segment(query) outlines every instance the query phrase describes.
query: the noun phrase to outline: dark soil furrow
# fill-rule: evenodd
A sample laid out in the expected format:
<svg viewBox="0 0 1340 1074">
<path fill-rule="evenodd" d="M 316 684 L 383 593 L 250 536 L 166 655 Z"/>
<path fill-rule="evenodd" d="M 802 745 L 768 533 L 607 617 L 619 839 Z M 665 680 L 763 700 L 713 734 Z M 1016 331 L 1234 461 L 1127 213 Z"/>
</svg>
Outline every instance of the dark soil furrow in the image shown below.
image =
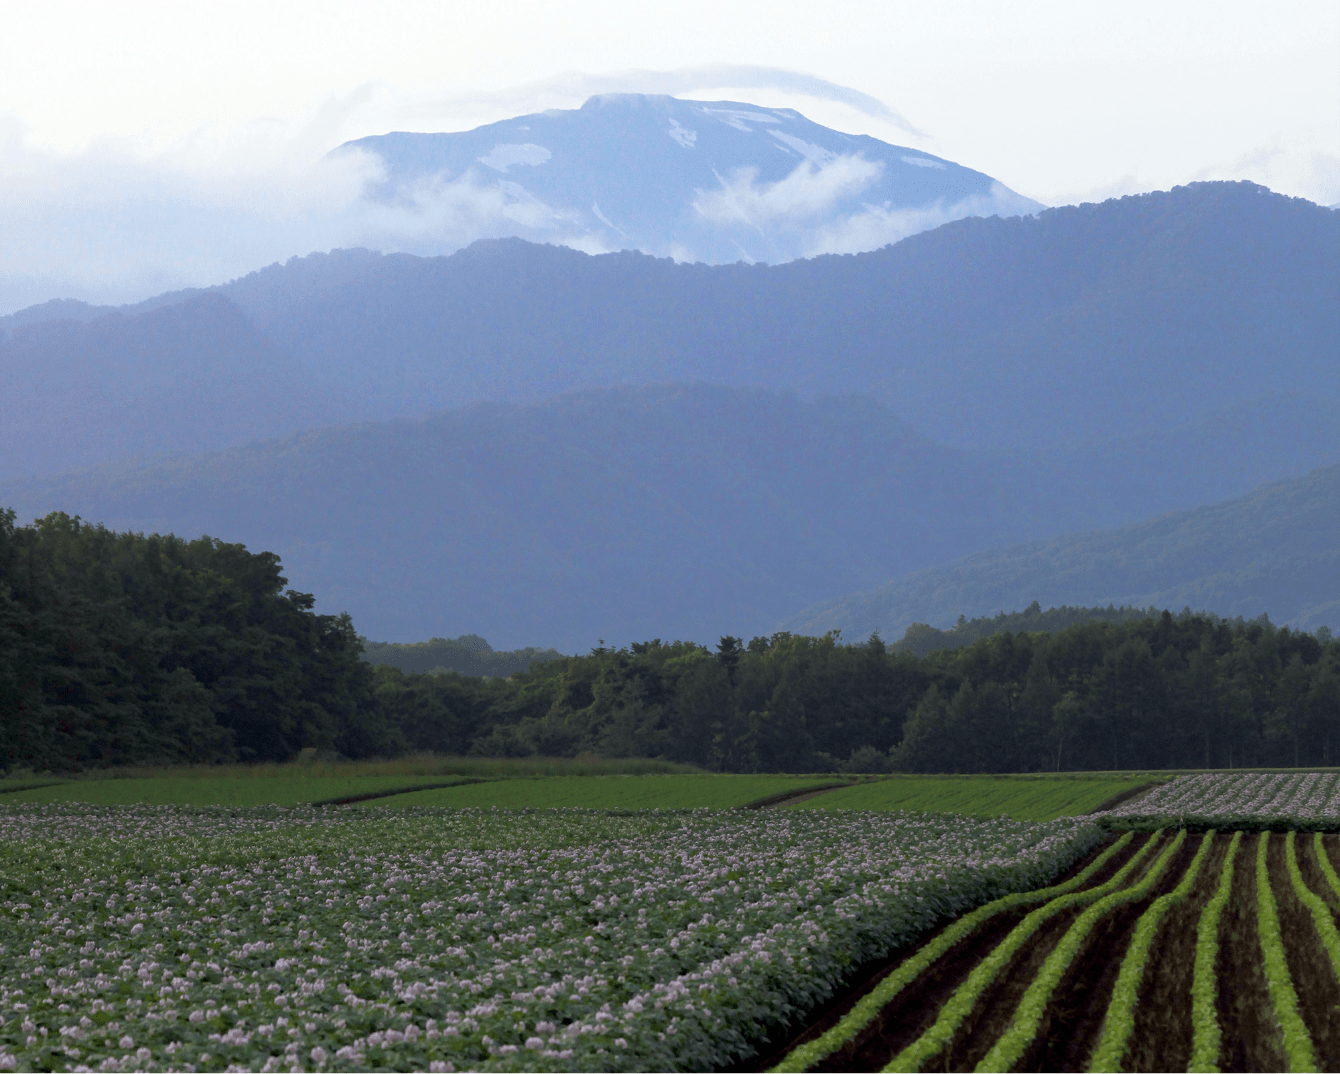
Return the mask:
<svg viewBox="0 0 1340 1074">
<path fill-rule="evenodd" d="M 895 1053 L 920 1035 L 933 1021 L 944 1001 L 958 988 L 979 962 L 1029 913 L 1040 903 L 997 914 L 951 949 L 897 996 L 856 1040 L 815 1068 L 819 1070 L 878 1070 Z M 795 1048 L 823 1034 L 843 1018 L 854 1005 L 890 973 L 936 937 L 938 931 L 884 959 L 864 965 L 854 974 L 850 985 L 807 1017 L 803 1030 L 776 1033 L 747 1064 L 730 1070 L 766 1070 L 778 1063 Z M 1106 883 L 1143 844 L 1137 838 L 1115 855 L 1085 883 L 1085 889 Z M 1059 884 L 1081 872 L 1119 837 L 1114 835 L 1099 845 L 1053 882 Z M 866 1055 L 884 1056 L 870 1061 L 874 1066 L 860 1066 Z"/>
<path fill-rule="evenodd" d="M 1285 837 L 1271 836 L 1267 857 L 1272 889 L 1276 899 L 1287 963 L 1298 1001 L 1299 1012 L 1310 1033 L 1320 1069 L 1330 1071 L 1340 1069 L 1340 986 L 1329 958 L 1321 944 L 1311 913 L 1295 893 L 1287 869 Z M 1295 842 L 1301 872 L 1305 860 L 1312 861 L 1310 838 L 1305 837 Z"/>
<path fill-rule="evenodd" d="M 1191 994 L 1197 935 L 1197 926 L 1205 906 L 1213 895 L 1221 875 L 1231 836 L 1219 835 L 1215 839 L 1193 891 L 1184 902 L 1168 910 L 1147 964 L 1135 1011 L 1134 1026 L 1123 1070 L 1133 1071 L 1186 1070 L 1191 1056 L 1193 1027 Z"/>
<path fill-rule="evenodd" d="M 1030 939 L 982 994 L 946 1048 L 927 1069 L 972 1070 L 986 1055 L 1011 1021 L 1020 1001 L 1045 961 L 1074 922 L 1089 906 L 1081 905 L 1063 911 L 1045 923 Z M 1157 859 L 1159 850 L 1155 848 L 1137 868 L 1124 879 L 1122 889 L 1137 884 Z M 883 1063 L 858 1069 L 878 1069 L 900 1050 L 893 1049 L 883 1055 Z M 1156 836 L 1152 834 L 1144 840 L 1132 840 L 1137 851 Z"/>
<path fill-rule="evenodd" d="M 1113 909 L 1096 924 L 1082 949 L 1054 992 L 1034 1043 L 1014 1069 L 1024 1071 L 1084 1070 L 1098 1041 L 1117 976 L 1139 919 L 1156 899 L 1175 890 L 1206 836 L 1187 836 L 1182 847 L 1146 898 Z"/>
<path fill-rule="evenodd" d="M 1316 856 L 1315 836 L 1311 833 L 1299 833 L 1297 839 L 1298 863 L 1305 883 L 1330 909 L 1334 916 L 1340 913 L 1340 896 L 1330 887 Z"/>
<path fill-rule="evenodd" d="M 1217 1006 L 1222 1036 L 1219 1068 L 1227 1072 L 1280 1071 L 1288 1068 L 1262 964 L 1262 955 L 1257 923 L 1255 864 L 1257 836 L 1246 838 L 1235 862 L 1233 889 L 1221 920 Z"/>
</svg>

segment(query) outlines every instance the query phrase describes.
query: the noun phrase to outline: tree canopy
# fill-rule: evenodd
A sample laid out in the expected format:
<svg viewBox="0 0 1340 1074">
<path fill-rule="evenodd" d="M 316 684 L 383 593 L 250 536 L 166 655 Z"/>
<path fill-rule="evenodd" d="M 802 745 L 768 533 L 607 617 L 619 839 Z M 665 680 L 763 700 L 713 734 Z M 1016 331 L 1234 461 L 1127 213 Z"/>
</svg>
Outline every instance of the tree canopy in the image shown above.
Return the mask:
<svg viewBox="0 0 1340 1074">
<path fill-rule="evenodd" d="M 408 671 L 368 662 L 349 616 L 316 615 L 313 596 L 288 590 L 278 556 L 215 540 L 114 532 L 57 512 L 22 528 L 0 511 L 0 767 L 58 771 L 129 763 L 282 760 L 305 748 L 356 758 L 415 750 L 498 756 L 647 756 L 735 772 L 824 770 L 970 772 L 1336 764 L 1340 740 L 1340 644 L 1325 629 L 1312 633 L 1204 614 L 1070 608 L 960 624 L 960 647 L 897 652 L 877 637 L 846 645 L 837 633 L 720 639 L 716 646 L 656 640 L 539 660 L 505 678 Z M 402 647 L 417 659 L 454 645 L 490 655 L 482 638 Z"/>
</svg>

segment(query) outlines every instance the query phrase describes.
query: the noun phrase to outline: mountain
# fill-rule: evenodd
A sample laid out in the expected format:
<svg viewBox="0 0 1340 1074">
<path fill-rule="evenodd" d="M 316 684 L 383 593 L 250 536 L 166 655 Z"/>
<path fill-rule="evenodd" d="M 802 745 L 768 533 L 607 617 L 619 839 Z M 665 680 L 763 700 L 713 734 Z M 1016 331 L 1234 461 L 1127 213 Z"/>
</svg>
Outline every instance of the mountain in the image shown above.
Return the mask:
<svg viewBox="0 0 1340 1074">
<path fill-rule="evenodd" d="M 214 450 L 242 441 L 283 435 L 341 413 L 337 392 L 324 387 L 274 346 L 225 296 L 210 292 L 191 296 L 178 303 L 130 315 L 101 311 L 95 318 L 76 308 L 76 318 L 24 323 L 20 314 L 17 327 L 0 344 L 0 397 L 7 401 L 0 425 L 0 478 L 94 466 L 114 458 Z"/>
<path fill-rule="evenodd" d="M 1036 492 L 1003 480 L 967 453 L 921 439 L 885 406 L 856 396 L 807 402 L 765 390 L 698 386 L 619 389 L 566 396 L 536 404 L 481 404 L 429 418 L 322 430 L 209 455 L 117 465 L 0 487 L 0 504 L 15 507 L 22 521 L 58 509 L 121 529 L 211 535 L 280 554 L 292 586 L 317 595 L 321 611 L 349 611 L 362 635 L 401 641 L 478 632 L 506 650 L 542 644 L 566 652 L 584 651 L 603 638 L 623 644 L 652 637 L 714 641 L 719 635 L 761 633 L 789 610 L 987 546 L 1004 535 L 1017 540 L 1039 536 L 1039 519 L 1057 521 L 1051 490 Z"/>
<path fill-rule="evenodd" d="M 827 129 L 794 111 L 738 102 L 699 102 L 654 95 L 612 94 L 591 97 L 581 108 L 530 114 L 459 133 L 393 133 L 351 141 L 334 152 L 372 154 L 383 174 L 368 193 L 384 205 L 438 216 L 448 236 L 467 221 L 470 233 L 564 243 L 594 252 L 627 249 L 705 263 L 777 262 L 819 254 L 867 251 L 953 219 L 969 216 L 1032 214 L 1044 207 L 986 175 L 914 149 Z M 439 249 L 443 236 L 435 231 L 424 242 Z"/>
<path fill-rule="evenodd" d="M 291 428 L 412 415 L 487 399 L 521 401 L 613 385 L 703 381 L 797 392 L 805 397 L 873 392 L 930 439 L 1016 458 L 1024 471 L 1055 464 L 1076 480 L 1119 490 L 1097 525 L 1247 492 L 1219 451 L 1202 452 L 1203 434 L 1227 440 L 1237 454 L 1283 466 L 1253 470 L 1252 479 L 1291 476 L 1335 460 L 1340 434 L 1323 412 L 1340 394 L 1335 344 L 1340 330 L 1340 215 L 1247 183 L 1207 183 L 1022 217 L 959 220 L 870 253 L 768 265 L 689 265 L 629 252 L 597 256 L 513 239 L 485 242 L 440 259 L 339 250 L 275 265 L 207 292 L 230 301 L 269 348 L 265 369 L 281 385 L 299 381 L 307 416 Z M 11 411 L 45 413 L 45 398 L 26 387 L 68 360 L 31 319 L 91 315 L 61 306 L 0 318 L 0 367 L 9 381 Z M 156 342 L 151 368 L 131 368 L 120 392 L 155 392 L 152 382 L 190 376 L 200 332 L 179 342 L 157 334 L 150 319 L 141 331 Z M 226 392 L 208 416 L 222 443 L 239 444 L 253 437 L 250 403 L 235 407 Z M 161 450 L 198 451 L 195 425 L 166 422 Z M 117 311 L 127 321 L 149 317 L 201 294 L 183 292 Z M 26 470 L 0 456 L 0 476 L 53 472 L 68 463 L 31 452 Z M 69 387 L 89 414 L 101 406 L 97 376 Z M 1199 459 L 1186 472 L 1219 475 L 1176 485 L 1186 451 Z M 163 410 L 141 408 L 131 420 L 165 422 Z M 1295 412 L 1316 435 L 1292 435 Z M 109 460 L 122 449 L 109 441 L 101 457 Z"/>
<path fill-rule="evenodd" d="M 875 628 L 894 638 L 915 621 L 945 628 L 960 615 L 980 616 L 1038 601 L 1043 605 L 1125 605 L 1179 609 L 1184 607 L 1249 618 L 1268 613 L 1274 622 L 1309 629 L 1340 624 L 1340 465 L 1317 470 L 1302 478 L 1266 484 L 1245 497 L 1194 510 L 1170 513 L 1136 524 L 980 553 L 865 591 L 820 604 L 781 621 L 777 628 L 811 634 L 839 628 L 848 636 L 861 637 Z"/>
</svg>

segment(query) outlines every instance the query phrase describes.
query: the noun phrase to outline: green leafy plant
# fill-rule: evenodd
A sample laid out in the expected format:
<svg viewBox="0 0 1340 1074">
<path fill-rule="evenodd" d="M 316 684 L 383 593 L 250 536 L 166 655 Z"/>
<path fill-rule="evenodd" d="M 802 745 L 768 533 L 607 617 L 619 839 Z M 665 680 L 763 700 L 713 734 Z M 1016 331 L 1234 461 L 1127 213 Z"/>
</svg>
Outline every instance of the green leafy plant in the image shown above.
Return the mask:
<svg viewBox="0 0 1340 1074">
<path fill-rule="evenodd" d="M 1256 865 L 1258 930 L 1263 956 L 1263 966 L 1274 1011 L 1282 1032 L 1284 1050 L 1292 1071 L 1316 1070 L 1316 1060 L 1311 1037 L 1299 1013 L 1297 996 L 1288 969 L 1275 899 L 1271 888 L 1267 862 L 1269 833 L 1262 833 L 1259 838 Z"/>
<path fill-rule="evenodd" d="M 1329 958 L 1338 980 L 1340 980 L 1340 936 L 1329 908 L 1305 883 L 1298 864 L 1296 849 L 1296 832 L 1289 832 L 1286 837 L 1286 858 L 1291 884 L 1296 895 L 1308 910 L 1313 920 L 1323 947 Z"/>
<path fill-rule="evenodd" d="M 1317 831 L 1314 835 L 1314 846 L 1319 865 L 1329 885 L 1339 899 L 1340 897 L 1340 879 L 1325 850 L 1322 831 Z"/>
<path fill-rule="evenodd" d="M 1218 936 L 1221 917 L 1231 893 L 1236 856 L 1244 834 L 1239 830 L 1231 839 L 1216 890 L 1201 913 L 1197 926 L 1197 940 L 1193 973 L 1192 1002 L 1193 1045 L 1188 1071 L 1219 1072 L 1218 1061 L 1221 1042 L 1221 1034 L 1216 1007 L 1217 991 L 1216 965 L 1219 948 Z"/>
</svg>

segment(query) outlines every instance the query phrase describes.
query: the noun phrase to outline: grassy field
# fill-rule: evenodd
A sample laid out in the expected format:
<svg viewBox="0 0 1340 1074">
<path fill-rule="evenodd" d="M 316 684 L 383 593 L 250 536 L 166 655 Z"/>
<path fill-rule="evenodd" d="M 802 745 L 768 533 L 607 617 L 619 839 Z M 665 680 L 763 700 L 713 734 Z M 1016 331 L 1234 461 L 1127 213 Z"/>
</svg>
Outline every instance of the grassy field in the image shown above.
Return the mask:
<svg viewBox="0 0 1340 1074">
<path fill-rule="evenodd" d="M 426 784 L 438 784 L 465 777 L 419 777 L 360 775 L 340 776 L 310 775 L 299 770 L 282 775 L 268 775 L 245 779 L 203 775 L 130 779 L 83 780 L 2 794 L 0 803 L 19 803 L 79 802 L 102 805 L 163 805 L 226 806 L 296 805 L 378 793 Z"/>
<path fill-rule="evenodd" d="M 732 808 L 779 794 L 832 783 L 833 777 L 761 775 L 662 775 L 658 776 L 614 776 L 590 778 L 564 777 L 497 781 L 443 789 L 419 791 L 362 803 L 365 807 L 433 806 L 461 808 L 524 808 L 571 807 L 607 809 Z"/>
<path fill-rule="evenodd" d="M 1087 813 L 1114 796 L 1150 782 L 1145 774 L 1105 778 L 1061 777 L 1016 778 L 1004 777 L 892 777 L 827 792 L 783 808 L 812 809 L 902 810 L 952 812 L 985 816 L 1004 815 L 1017 820 L 1048 820 Z"/>
</svg>

